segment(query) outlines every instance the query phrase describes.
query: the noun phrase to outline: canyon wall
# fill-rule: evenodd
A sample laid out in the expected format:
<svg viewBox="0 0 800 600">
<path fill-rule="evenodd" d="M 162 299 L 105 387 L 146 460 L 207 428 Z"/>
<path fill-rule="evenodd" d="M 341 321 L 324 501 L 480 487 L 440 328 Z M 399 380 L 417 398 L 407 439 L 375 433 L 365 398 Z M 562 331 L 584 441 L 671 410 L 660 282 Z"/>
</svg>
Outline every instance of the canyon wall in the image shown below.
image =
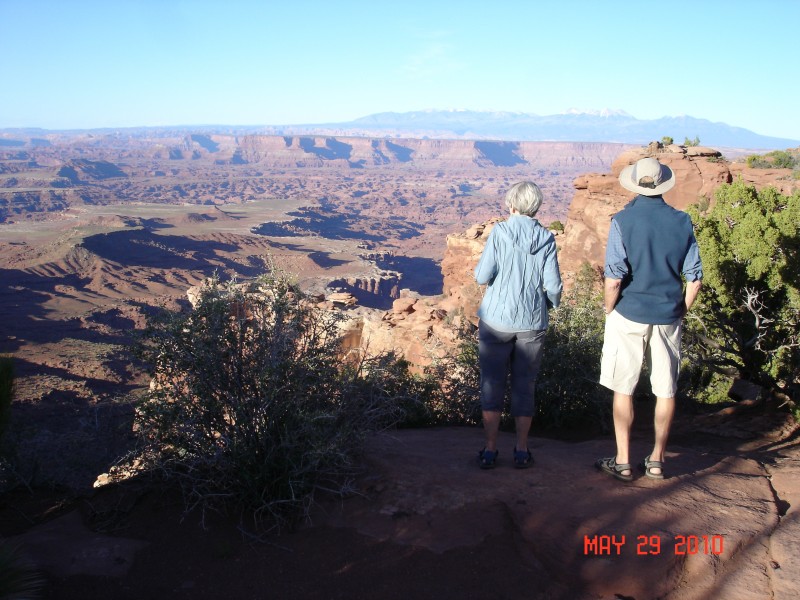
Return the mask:
<svg viewBox="0 0 800 600">
<path fill-rule="evenodd" d="M 614 157 L 631 145 L 604 143 L 520 142 L 347 137 L 196 134 L 154 138 L 52 134 L 45 144 L 34 143 L 0 150 L 0 223 L 23 219 L 46 220 L 74 206 L 133 203 L 172 204 L 235 204 L 267 198 L 283 199 L 306 198 L 310 204 L 324 202 L 338 213 L 402 216 L 419 224 L 455 223 L 460 227 L 491 216 L 505 187 L 521 179 L 533 179 L 545 190 L 547 202 L 542 215 L 546 222 L 564 218 L 573 179 L 582 173 L 607 169 Z"/>
<path fill-rule="evenodd" d="M 597 268 L 603 268 L 605 245 L 612 216 L 624 207 L 635 195 L 619 185 L 618 177 L 623 168 L 644 157 L 654 157 L 674 171 L 677 184 L 663 196 L 666 202 L 681 211 L 703 199 L 713 202 L 714 190 L 723 183 L 729 183 L 739 177 L 758 188 L 771 185 L 784 194 L 790 194 L 800 187 L 800 182 L 792 178 L 790 169 L 749 169 L 744 162 L 730 162 L 724 159 L 719 151 L 710 148 L 673 145 L 665 146 L 653 141 L 649 146 L 624 151 L 613 161 L 610 173 L 589 173 L 574 180 L 575 193 L 568 209 L 564 235 L 558 238 L 560 266 L 567 285 L 584 261 Z"/>
<path fill-rule="evenodd" d="M 364 168 L 389 165 L 402 165 L 408 163 L 423 164 L 427 167 L 495 167 L 529 165 L 545 168 L 580 168 L 589 169 L 606 165 L 610 156 L 631 145 L 604 143 L 530 142 L 370 138 L 307 136 L 269 136 L 253 135 L 240 138 L 237 147 L 229 143 L 225 147 L 230 151 L 233 147 L 237 161 L 278 168 L 307 167 L 335 167 Z M 234 153 L 229 158 L 234 161 Z"/>
<path fill-rule="evenodd" d="M 758 188 L 772 186 L 787 196 L 800 188 L 800 181 L 792 178 L 790 169 L 752 169 L 741 163 L 729 163 L 713 148 L 652 145 L 625 151 L 614 160 L 610 173 L 589 173 L 574 180 L 575 193 L 569 208 L 564 234 L 556 235 L 561 273 L 567 288 L 584 260 L 598 269 L 603 267 L 606 241 L 611 217 L 633 198 L 633 194 L 620 186 L 618 176 L 623 168 L 645 156 L 653 156 L 674 170 L 677 180 L 675 187 L 663 197 L 667 203 L 682 210 L 704 198 L 713 203 L 714 189 L 739 177 Z M 455 343 L 454 324 L 477 321 L 476 312 L 482 296 L 482 289 L 474 280 L 473 272 L 492 227 L 502 218 L 494 218 L 447 237 L 447 246 L 441 265 L 444 282 L 442 295 L 435 297 L 405 297 L 403 292 L 390 311 L 373 315 L 360 315 L 360 324 L 352 329 L 351 334 L 369 341 L 369 351 L 402 349 L 410 362 L 418 368 L 424 367 L 435 357 L 452 350 Z"/>
</svg>

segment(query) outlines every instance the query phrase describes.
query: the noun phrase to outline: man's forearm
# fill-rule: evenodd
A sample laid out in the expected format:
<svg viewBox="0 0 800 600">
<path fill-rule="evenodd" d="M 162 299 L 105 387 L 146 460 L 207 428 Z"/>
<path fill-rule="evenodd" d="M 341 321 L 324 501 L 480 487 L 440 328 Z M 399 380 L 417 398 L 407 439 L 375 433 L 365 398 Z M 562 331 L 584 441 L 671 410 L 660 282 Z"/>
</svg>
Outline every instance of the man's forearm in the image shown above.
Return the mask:
<svg viewBox="0 0 800 600">
<path fill-rule="evenodd" d="M 687 313 L 695 301 L 702 286 L 702 280 L 698 279 L 696 280 L 687 282 L 686 286 L 684 304 L 685 302 L 685 310 Z"/>
<path fill-rule="evenodd" d="M 604 312 L 608 314 L 612 312 L 619 298 L 621 287 L 621 279 L 614 279 L 606 277 L 604 284 Z"/>
</svg>

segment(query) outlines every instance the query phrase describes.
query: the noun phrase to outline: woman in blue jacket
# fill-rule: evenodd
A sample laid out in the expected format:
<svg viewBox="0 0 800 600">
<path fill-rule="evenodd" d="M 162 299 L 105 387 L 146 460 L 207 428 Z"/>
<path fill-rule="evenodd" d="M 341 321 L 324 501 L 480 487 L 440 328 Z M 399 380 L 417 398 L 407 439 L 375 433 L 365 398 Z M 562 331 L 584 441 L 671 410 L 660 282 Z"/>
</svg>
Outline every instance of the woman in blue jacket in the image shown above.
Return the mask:
<svg viewBox="0 0 800 600">
<path fill-rule="evenodd" d="M 536 381 L 541 361 L 545 331 L 548 325 L 548 308 L 559 306 L 562 289 L 554 235 L 534 218 L 541 205 L 543 196 L 540 188 L 535 183 L 524 181 L 511 186 L 504 198 L 511 217 L 493 227 L 475 271 L 477 283 L 487 286 L 479 310 L 479 360 L 481 376 L 480 396 L 486 443 L 478 458 L 479 466 L 486 469 L 493 468 L 498 454 L 497 440 L 509 368 L 511 377 L 511 415 L 515 418 L 516 444 L 514 451 L 514 466 L 524 469 L 533 463 L 527 442 L 534 412 L 534 400 Z"/>
</svg>

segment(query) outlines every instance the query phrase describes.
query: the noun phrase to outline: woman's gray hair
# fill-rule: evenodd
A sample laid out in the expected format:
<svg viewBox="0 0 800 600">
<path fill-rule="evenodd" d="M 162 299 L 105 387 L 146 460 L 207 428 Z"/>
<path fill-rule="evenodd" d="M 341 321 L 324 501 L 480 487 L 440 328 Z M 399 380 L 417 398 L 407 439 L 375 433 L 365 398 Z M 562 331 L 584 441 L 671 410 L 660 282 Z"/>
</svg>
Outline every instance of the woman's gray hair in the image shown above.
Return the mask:
<svg viewBox="0 0 800 600">
<path fill-rule="evenodd" d="M 528 181 L 523 181 L 515 184 L 508 190 L 505 196 L 505 204 L 508 209 L 515 209 L 520 213 L 527 216 L 532 217 L 538 212 L 543 200 L 543 194 L 541 190 L 535 183 Z"/>
</svg>

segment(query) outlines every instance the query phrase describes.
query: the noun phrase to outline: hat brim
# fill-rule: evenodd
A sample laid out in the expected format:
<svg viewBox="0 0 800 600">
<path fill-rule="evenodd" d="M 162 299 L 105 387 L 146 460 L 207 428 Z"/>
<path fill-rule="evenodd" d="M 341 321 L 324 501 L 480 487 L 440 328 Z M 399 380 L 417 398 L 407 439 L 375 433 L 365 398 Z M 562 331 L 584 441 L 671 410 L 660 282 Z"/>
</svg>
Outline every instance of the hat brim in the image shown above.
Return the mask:
<svg viewBox="0 0 800 600">
<path fill-rule="evenodd" d="M 646 187 L 640 186 L 633 182 L 632 177 L 632 173 L 636 165 L 634 164 L 628 166 L 623 169 L 619 176 L 619 182 L 622 187 L 632 192 L 646 196 L 657 196 L 667 192 L 674 187 L 676 181 L 674 173 L 669 167 L 659 162 L 663 174 L 668 174 L 668 177 L 662 181 L 662 183 L 655 187 Z"/>
</svg>

